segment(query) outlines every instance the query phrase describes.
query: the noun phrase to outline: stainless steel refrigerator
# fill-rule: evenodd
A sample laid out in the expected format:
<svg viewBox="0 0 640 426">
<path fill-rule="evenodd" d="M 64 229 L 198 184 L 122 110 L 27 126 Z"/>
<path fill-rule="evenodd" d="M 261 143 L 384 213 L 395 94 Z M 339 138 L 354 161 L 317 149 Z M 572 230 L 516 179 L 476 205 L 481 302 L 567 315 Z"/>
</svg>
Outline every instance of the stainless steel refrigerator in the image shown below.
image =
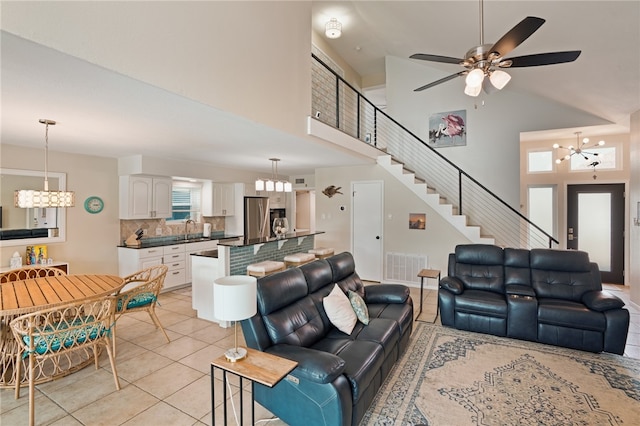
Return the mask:
<svg viewBox="0 0 640 426">
<path fill-rule="evenodd" d="M 262 238 L 266 238 L 270 236 L 270 220 L 269 197 L 264 197 L 244 196 L 244 236 L 245 240 L 250 240 Z"/>
</svg>

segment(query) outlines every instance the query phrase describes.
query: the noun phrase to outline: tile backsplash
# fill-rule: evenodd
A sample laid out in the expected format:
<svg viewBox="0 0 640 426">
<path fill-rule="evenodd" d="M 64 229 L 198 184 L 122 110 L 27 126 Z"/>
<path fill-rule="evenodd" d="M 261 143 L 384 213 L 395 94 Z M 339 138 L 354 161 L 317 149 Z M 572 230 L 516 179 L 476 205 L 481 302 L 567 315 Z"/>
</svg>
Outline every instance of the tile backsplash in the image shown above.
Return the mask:
<svg viewBox="0 0 640 426">
<path fill-rule="evenodd" d="M 147 234 L 143 238 L 161 237 L 170 236 L 184 235 L 185 231 L 185 226 L 184 222 L 173 223 L 169 223 L 163 218 L 159 219 L 120 220 L 120 240 L 124 241 L 138 229 L 146 230 Z M 210 223 L 212 232 L 225 232 L 225 217 L 203 217 L 201 222 L 193 224 L 189 224 L 189 234 L 203 234 L 203 223 Z"/>
</svg>

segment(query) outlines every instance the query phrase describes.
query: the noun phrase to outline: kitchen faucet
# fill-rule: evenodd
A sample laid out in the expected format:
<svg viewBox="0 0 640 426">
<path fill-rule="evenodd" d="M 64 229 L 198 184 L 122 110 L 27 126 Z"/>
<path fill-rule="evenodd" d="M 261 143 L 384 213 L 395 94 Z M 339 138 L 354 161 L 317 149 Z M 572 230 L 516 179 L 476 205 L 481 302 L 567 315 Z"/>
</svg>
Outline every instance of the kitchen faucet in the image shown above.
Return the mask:
<svg viewBox="0 0 640 426">
<path fill-rule="evenodd" d="M 195 221 L 190 219 L 187 219 L 185 222 L 185 235 L 184 239 L 187 240 L 188 240 L 188 227 L 189 223 L 191 223 L 195 225 Z"/>
</svg>

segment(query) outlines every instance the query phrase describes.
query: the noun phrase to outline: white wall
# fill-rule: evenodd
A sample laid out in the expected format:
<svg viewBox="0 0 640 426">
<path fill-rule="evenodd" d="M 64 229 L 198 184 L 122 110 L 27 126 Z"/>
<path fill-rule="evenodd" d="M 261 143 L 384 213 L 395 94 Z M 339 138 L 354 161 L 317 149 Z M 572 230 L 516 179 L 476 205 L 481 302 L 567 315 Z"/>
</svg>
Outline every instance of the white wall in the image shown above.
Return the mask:
<svg viewBox="0 0 640 426">
<path fill-rule="evenodd" d="M 430 115 L 440 112 L 466 110 L 467 120 L 467 145 L 463 147 L 441 148 L 440 152 L 517 210 L 519 200 L 519 188 L 517 184 L 520 175 L 519 162 L 519 151 L 520 133 L 530 131 L 607 124 L 604 120 L 581 111 L 518 92 L 509 86 L 501 92 L 473 98 L 463 94 L 464 80 L 459 78 L 421 92 L 414 92 L 415 88 L 456 72 L 455 66 L 451 72 L 444 72 L 412 60 L 387 56 L 386 61 L 388 114 L 424 140 L 428 141 L 428 123 Z"/>
<path fill-rule="evenodd" d="M 311 42 L 311 2 L 254 1 L 240 2 L 227 1 L 185 2 L 181 1 L 125 2 L 57 2 L 2 2 L 2 20 L 3 30 L 175 93 L 293 134 L 302 135 L 305 129 L 304 119 L 309 113 L 311 94 L 310 46 Z M 274 108 L 274 98 L 279 106 Z"/>
<path fill-rule="evenodd" d="M 54 172 L 65 172 L 67 176 L 67 190 L 75 191 L 76 199 L 75 207 L 66 209 L 66 243 L 48 244 L 48 256 L 57 261 L 66 261 L 70 263 L 70 272 L 75 273 L 97 273 L 118 274 L 116 247 L 119 243 L 118 192 L 117 165 L 116 159 L 64 153 L 49 151 L 49 169 Z M 43 171 L 43 149 L 28 149 L 6 144 L 3 140 L 0 164 L 4 168 L 8 168 Z M 90 196 L 100 196 L 105 203 L 104 210 L 98 214 L 89 214 L 83 209 L 84 200 Z M 8 267 L 11 255 L 16 250 L 24 257 L 26 246 L 2 247 L 1 264 Z"/>
<path fill-rule="evenodd" d="M 333 247 L 336 253 L 351 250 L 351 222 L 352 200 L 350 193 L 351 183 L 355 181 L 380 180 L 384 181 L 384 219 L 383 252 L 395 252 L 413 254 L 424 254 L 428 256 L 430 267 L 440 269 L 446 275 L 448 254 L 452 252 L 457 244 L 466 244 L 470 242 L 401 183 L 378 165 L 316 169 L 316 228 L 327 233 L 316 236 L 316 246 Z M 408 226 L 410 213 L 426 213 L 426 230 L 409 230 Z M 339 186 L 342 193 L 329 198 L 320 192 L 329 185 Z M 347 208 L 343 211 L 339 209 L 343 204 Z"/>
</svg>

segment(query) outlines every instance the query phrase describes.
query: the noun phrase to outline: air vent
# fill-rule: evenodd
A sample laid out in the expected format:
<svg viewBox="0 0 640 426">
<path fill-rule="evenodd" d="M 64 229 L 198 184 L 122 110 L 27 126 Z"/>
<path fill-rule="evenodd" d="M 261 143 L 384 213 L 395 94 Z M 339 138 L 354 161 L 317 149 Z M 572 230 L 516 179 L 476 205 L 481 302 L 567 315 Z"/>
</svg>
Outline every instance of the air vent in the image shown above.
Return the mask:
<svg viewBox="0 0 640 426">
<path fill-rule="evenodd" d="M 408 254 L 404 253 L 386 252 L 385 279 L 392 281 L 406 283 L 415 283 L 419 284 L 420 280 L 417 275 L 421 269 L 427 268 L 427 256 L 419 254 Z"/>
</svg>

